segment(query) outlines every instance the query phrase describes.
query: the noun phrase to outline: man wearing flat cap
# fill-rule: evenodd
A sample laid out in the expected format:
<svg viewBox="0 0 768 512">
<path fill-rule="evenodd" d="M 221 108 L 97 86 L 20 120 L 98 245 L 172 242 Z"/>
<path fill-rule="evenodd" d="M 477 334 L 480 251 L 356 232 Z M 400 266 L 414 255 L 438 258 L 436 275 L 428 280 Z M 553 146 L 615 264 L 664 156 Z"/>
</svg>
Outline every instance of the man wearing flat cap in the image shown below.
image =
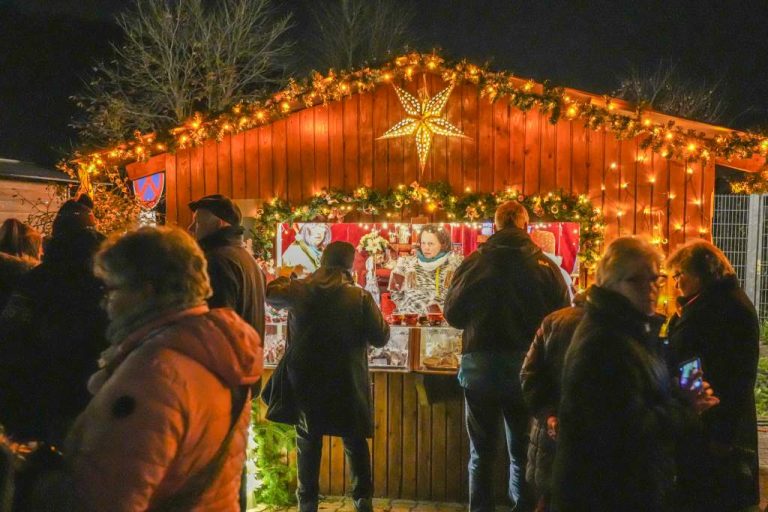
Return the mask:
<svg viewBox="0 0 768 512">
<path fill-rule="evenodd" d="M 207 268 L 213 294 L 207 301 L 210 308 L 229 307 L 256 330 L 263 344 L 265 325 L 265 281 L 264 276 L 253 256 L 245 249 L 241 224 L 242 216 L 239 208 L 229 197 L 219 194 L 212 194 L 188 204 L 194 215 L 192 222 L 188 229 L 196 238 L 205 255 L 208 264 Z M 246 476 L 244 468 L 240 490 L 240 509 L 246 511 Z M 254 390 L 253 395 L 258 397 L 258 390 Z"/>
<path fill-rule="evenodd" d="M 264 310 L 265 286 L 264 277 L 254 258 L 245 248 L 243 239 L 242 216 L 238 207 L 230 198 L 220 194 L 213 194 L 188 204 L 193 213 L 193 220 L 189 228 L 205 253 L 213 294 L 208 300 L 209 308 L 230 307 L 255 329 L 263 340 L 265 323 Z"/>
</svg>

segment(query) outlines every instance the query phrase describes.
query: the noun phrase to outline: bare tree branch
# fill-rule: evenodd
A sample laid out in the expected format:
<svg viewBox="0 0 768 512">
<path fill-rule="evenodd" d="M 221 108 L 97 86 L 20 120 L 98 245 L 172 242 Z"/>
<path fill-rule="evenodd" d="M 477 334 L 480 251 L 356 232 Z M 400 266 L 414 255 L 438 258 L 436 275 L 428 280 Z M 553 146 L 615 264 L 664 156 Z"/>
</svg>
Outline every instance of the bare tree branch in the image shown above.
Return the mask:
<svg viewBox="0 0 768 512">
<path fill-rule="evenodd" d="M 626 75 L 619 77 L 619 86 L 614 95 L 640 105 L 673 115 L 709 122 L 720 122 L 726 111 L 727 105 L 722 101 L 724 85 L 721 80 L 713 84 L 682 76 L 676 62 L 660 60 L 654 68 L 641 68 L 637 66 L 631 66 Z"/>
<path fill-rule="evenodd" d="M 391 54 L 417 42 L 412 26 L 415 16 L 415 10 L 411 5 L 399 0 L 326 0 L 308 4 L 314 20 L 314 32 L 304 39 L 305 60 L 309 67 L 322 70 L 331 69 L 347 69 L 386 58 Z"/>
<path fill-rule="evenodd" d="M 291 24 L 290 15 L 278 18 L 272 8 L 271 0 L 219 0 L 213 3 L 202 0 L 134 0 L 134 9 L 118 17 L 117 22 L 124 35 L 122 44 L 113 46 L 114 57 L 111 61 L 95 64 L 93 77 L 86 85 L 84 92 L 74 99 L 83 111 L 83 116 L 73 122 L 85 143 L 104 144 L 127 138 L 135 131 L 157 131 L 185 121 L 197 111 L 219 112 L 242 100 L 249 99 L 266 89 L 273 88 L 282 81 L 292 44 L 284 39 Z"/>
</svg>

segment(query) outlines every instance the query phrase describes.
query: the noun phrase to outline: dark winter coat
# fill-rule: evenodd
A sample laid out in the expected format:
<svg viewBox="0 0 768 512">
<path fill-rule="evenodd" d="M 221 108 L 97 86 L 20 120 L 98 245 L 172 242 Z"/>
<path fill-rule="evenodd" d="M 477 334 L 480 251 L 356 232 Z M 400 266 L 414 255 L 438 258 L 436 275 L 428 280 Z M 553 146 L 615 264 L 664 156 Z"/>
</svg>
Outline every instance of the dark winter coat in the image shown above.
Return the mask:
<svg viewBox="0 0 768 512">
<path fill-rule="evenodd" d="M 694 420 L 692 407 L 679 398 L 665 365 L 655 350 L 656 337 L 652 331 L 650 318 L 637 310 L 622 295 L 594 285 L 587 293 L 586 312 L 574 335 L 567 353 L 563 375 L 559 420 L 558 444 L 553 469 L 553 503 L 556 510 L 562 512 L 622 511 L 627 512 L 654 512 L 673 510 L 675 474 L 674 452 L 687 425 Z"/>
<path fill-rule="evenodd" d="M 271 306 L 289 309 L 287 367 L 289 377 L 300 411 L 300 422 L 311 433 L 339 436 L 372 436 L 373 428 L 367 353 L 369 344 L 378 347 L 385 345 L 389 337 L 389 328 L 369 292 L 355 286 L 349 272 L 333 267 L 322 267 L 304 280 L 292 280 L 282 277 L 271 282 L 267 288 L 267 301 Z"/>
<path fill-rule="evenodd" d="M 105 337 L 107 318 L 100 305 L 102 297 L 101 284 L 91 271 L 92 257 L 105 237 L 91 228 L 59 235 L 50 240 L 42 263 L 23 276 L 0 316 L 0 424 L 4 424 L 13 435 L 19 438 L 45 440 L 57 445 L 62 440 L 70 424 L 91 400 L 86 385 L 89 377 L 98 369 L 97 361 L 108 344 Z"/>
<path fill-rule="evenodd" d="M 494 234 L 459 266 L 447 293 L 444 308 L 445 317 L 450 325 L 463 330 L 463 354 L 475 352 L 515 353 L 520 355 L 520 361 L 527 351 L 539 325 L 546 315 L 569 304 L 568 292 L 558 267 L 532 241 L 526 232 L 516 227 L 508 227 Z"/>
<path fill-rule="evenodd" d="M 208 264 L 208 272 L 214 294 L 207 300 L 210 308 L 230 307 L 258 332 L 260 337 L 264 337 L 265 317 L 264 301 L 265 297 L 265 278 L 254 258 L 246 249 L 243 242 L 242 227 L 230 226 L 222 229 L 200 240 L 199 244 L 204 251 Z"/>
<path fill-rule="evenodd" d="M 539 495 L 549 495 L 551 491 L 551 470 L 556 448 L 555 442 L 547 433 L 547 419 L 551 416 L 557 416 L 561 393 L 561 377 L 566 353 L 571 342 L 572 336 L 584 314 L 583 296 L 577 296 L 577 305 L 556 311 L 545 318 L 535 337 L 524 362 L 520 376 L 523 394 L 527 406 L 533 417 L 531 425 L 526 472 L 526 478 Z"/>
<path fill-rule="evenodd" d="M 711 510 L 725 511 L 739 509 L 759 503 L 756 411 L 754 397 L 754 387 L 756 378 L 759 346 L 759 321 L 754 307 L 744 292 L 740 289 L 735 276 L 731 276 L 704 288 L 698 296 L 683 300 L 682 313 L 673 317 L 669 325 L 670 348 L 676 366 L 686 360 L 697 356 L 701 358 L 704 376 L 721 403 L 701 415 L 706 440 L 701 448 L 706 452 L 712 442 L 732 450 L 731 455 L 720 457 L 711 452 L 709 463 L 716 467 L 714 474 L 722 470 L 722 477 L 713 482 L 724 495 L 714 499 L 722 500 Z"/>
<path fill-rule="evenodd" d="M 37 264 L 36 261 L 26 258 L 22 258 L 6 253 L 0 252 L 0 312 L 2 310 L 22 275 L 23 275 Z"/>
</svg>

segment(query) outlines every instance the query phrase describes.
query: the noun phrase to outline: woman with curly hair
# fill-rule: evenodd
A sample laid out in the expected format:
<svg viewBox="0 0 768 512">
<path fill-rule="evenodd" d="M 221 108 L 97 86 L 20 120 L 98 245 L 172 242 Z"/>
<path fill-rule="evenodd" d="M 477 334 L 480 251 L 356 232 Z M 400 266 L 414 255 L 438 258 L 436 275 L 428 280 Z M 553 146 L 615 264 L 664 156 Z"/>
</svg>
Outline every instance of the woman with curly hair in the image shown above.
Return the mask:
<svg viewBox="0 0 768 512">
<path fill-rule="evenodd" d="M 206 298 L 212 294 L 204 255 L 191 236 L 177 228 L 143 228 L 107 242 L 95 257 L 95 271 L 105 284 L 104 306 L 111 321 L 107 331 L 110 347 L 102 354 L 99 371 L 91 377 L 87 387 L 95 395 L 68 435 L 64 451 L 76 500 L 85 511 L 182 510 L 239 511 L 239 492 L 250 414 L 249 387 L 261 377 L 262 349 L 258 333 L 229 308 L 208 309 Z"/>
</svg>

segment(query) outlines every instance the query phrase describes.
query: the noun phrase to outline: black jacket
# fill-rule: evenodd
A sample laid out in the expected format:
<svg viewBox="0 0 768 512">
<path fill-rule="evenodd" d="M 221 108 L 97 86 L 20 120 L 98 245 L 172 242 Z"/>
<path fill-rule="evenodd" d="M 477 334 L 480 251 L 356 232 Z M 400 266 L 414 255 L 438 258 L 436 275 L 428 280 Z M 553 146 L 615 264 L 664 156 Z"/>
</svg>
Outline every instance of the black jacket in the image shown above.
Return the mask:
<svg viewBox="0 0 768 512">
<path fill-rule="evenodd" d="M 214 294 L 207 300 L 210 308 L 228 307 L 232 309 L 258 332 L 263 340 L 265 323 L 265 278 L 254 258 L 244 247 L 241 227 L 231 226 L 222 229 L 200 240 L 199 244 L 204 251 L 208 264 L 208 272 Z"/>
<path fill-rule="evenodd" d="M 651 328 L 651 318 L 636 310 L 623 295 L 593 285 L 587 293 L 586 312 L 573 337 L 565 359 L 560 407 L 558 444 L 553 469 L 553 502 L 556 510 L 562 512 L 622 511 L 652 512 L 673 510 L 675 495 L 675 451 L 688 425 L 695 421 L 693 410 L 674 389 L 665 364 L 655 349 L 657 339 Z"/>
<path fill-rule="evenodd" d="M 98 368 L 97 362 L 101 353 L 108 345 L 105 336 L 107 316 L 100 306 L 102 297 L 101 282 L 92 273 L 92 258 L 104 237 L 90 228 L 60 235 L 50 240 L 42 263 L 24 275 L 0 315 L 0 420 L 16 438 L 44 440 L 56 444 L 61 442 L 70 424 L 89 402 L 91 396 L 87 390 L 87 380 Z"/>
<path fill-rule="evenodd" d="M 546 315 L 569 304 L 569 298 L 566 286 L 558 268 L 532 241 L 526 232 L 516 227 L 508 227 L 491 236 L 485 244 L 463 261 L 457 270 L 447 293 L 444 308 L 445 317 L 450 325 L 464 330 L 462 353 L 479 351 L 516 353 L 525 354 L 541 322 Z"/>
<path fill-rule="evenodd" d="M 336 268 L 322 267 L 304 280 L 275 279 L 267 286 L 267 303 L 278 308 L 288 308 L 288 349 L 286 353 L 288 374 L 300 411 L 300 422 L 312 433 L 340 436 L 372 436 L 373 432 L 368 365 L 368 345 L 379 347 L 385 345 L 389 337 L 389 328 L 369 292 L 355 286 L 349 272 Z"/>
<path fill-rule="evenodd" d="M 544 319 L 525 358 L 520 376 L 523 395 L 527 406 L 533 416 L 527 462 L 526 480 L 535 487 L 537 494 L 549 494 L 551 485 L 551 469 L 555 452 L 555 441 L 551 439 L 547 433 L 547 420 L 549 416 L 557 416 L 561 393 L 561 378 L 565 357 L 573 335 L 584 314 L 583 297 L 578 294 L 576 305 L 553 312 Z"/>
<path fill-rule="evenodd" d="M 708 441 L 714 442 L 734 450 L 734 466 L 744 465 L 752 474 L 752 486 L 742 478 L 740 486 L 735 480 L 730 489 L 730 495 L 739 497 L 740 508 L 759 503 L 756 411 L 754 397 L 754 387 L 756 378 L 759 346 L 759 321 L 754 307 L 744 292 L 740 289 L 735 276 L 731 276 L 704 288 L 698 296 L 682 300 L 682 315 L 674 316 L 669 325 L 670 348 L 675 365 L 696 356 L 701 358 L 705 381 L 709 382 L 715 394 L 720 400 L 720 404 L 705 412 L 701 417 L 706 438 L 705 447 L 709 445 Z M 728 462 L 723 461 L 716 464 L 722 466 Z M 721 478 L 720 485 L 725 483 Z"/>
</svg>

